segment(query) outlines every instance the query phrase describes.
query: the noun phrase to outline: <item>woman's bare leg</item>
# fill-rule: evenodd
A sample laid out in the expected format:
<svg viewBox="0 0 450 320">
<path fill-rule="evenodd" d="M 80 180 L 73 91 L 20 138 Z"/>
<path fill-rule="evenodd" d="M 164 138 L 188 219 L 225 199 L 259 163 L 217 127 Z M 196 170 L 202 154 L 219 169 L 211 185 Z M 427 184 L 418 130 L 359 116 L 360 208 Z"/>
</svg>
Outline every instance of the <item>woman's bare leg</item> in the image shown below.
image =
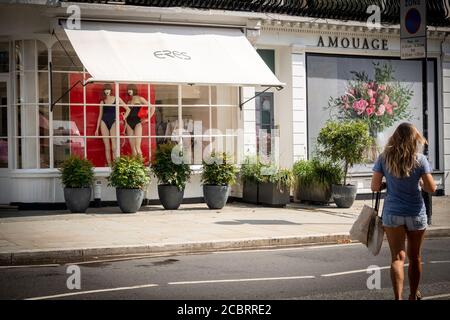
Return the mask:
<svg viewBox="0 0 450 320">
<path fill-rule="evenodd" d="M 420 230 L 416 231 L 407 231 L 407 253 L 409 261 L 408 274 L 409 281 L 410 287 L 410 293 L 409 300 L 416 300 L 419 283 L 422 271 L 421 258 L 421 249 L 424 238 L 425 230 Z"/>
<path fill-rule="evenodd" d="M 137 154 L 136 149 L 135 139 L 134 137 L 135 133 L 133 129 L 128 125 L 127 124 L 127 129 L 126 127 L 128 138 L 129 136 L 130 149 L 131 147 L 132 155 L 135 156 Z"/>
<path fill-rule="evenodd" d="M 394 295 L 396 300 L 401 300 L 402 298 L 403 287 L 404 277 L 404 265 L 406 256 L 405 249 L 405 243 L 406 231 L 404 226 L 400 226 L 394 228 L 384 227 L 390 248 L 391 254 L 391 279 L 393 287 Z"/>
<path fill-rule="evenodd" d="M 105 148 L 105 154 L 107 163 L 111 168 L 112 163 L 111 158 L 110 139 L 108 136 L 110 135 L 110 133 L 108 129 L 106 123 L 105 125 L 104 121 L 101 121 L 100 129 L 103 141 Z"/>
<path fill-rule="evenodd" d="M 116 137 L 116 126 L 115 122 L 114 122 L 111 127 L 111 131 L 110 129 L 111 135 L 111 143 L 113 159 L 116 159 L 116 152 L 117 148 Z"/>
<path fill-rule="evenodd" d="M 141 156 L 142 154 L 141 146 L 142 136 L 142 125 L 141 123 L 137 123 L 135 127 L 135 136 L 136 136 L 135 140 L 135 144 L 136 154 Z"/>
</svg>

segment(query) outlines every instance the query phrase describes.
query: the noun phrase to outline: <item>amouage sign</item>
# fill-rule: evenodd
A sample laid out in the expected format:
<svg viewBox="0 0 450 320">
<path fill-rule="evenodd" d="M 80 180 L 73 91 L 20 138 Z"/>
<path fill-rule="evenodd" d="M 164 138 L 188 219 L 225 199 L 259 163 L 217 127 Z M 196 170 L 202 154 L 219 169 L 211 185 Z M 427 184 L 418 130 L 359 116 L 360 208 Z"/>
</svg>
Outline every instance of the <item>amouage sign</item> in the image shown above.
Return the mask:
<svg viewBox="0 0 450 320">
<path fill-rule="evenodd" d="M 351 49 L 380 50 L 388 50 L 388 43 L 387 39 L 380 39 L 376 38 L 370 39 L 363 37 L 349 37 L 327 36 L 320 36 L 318 42 L 317 47 L 323 47 Z"/>
</svg>

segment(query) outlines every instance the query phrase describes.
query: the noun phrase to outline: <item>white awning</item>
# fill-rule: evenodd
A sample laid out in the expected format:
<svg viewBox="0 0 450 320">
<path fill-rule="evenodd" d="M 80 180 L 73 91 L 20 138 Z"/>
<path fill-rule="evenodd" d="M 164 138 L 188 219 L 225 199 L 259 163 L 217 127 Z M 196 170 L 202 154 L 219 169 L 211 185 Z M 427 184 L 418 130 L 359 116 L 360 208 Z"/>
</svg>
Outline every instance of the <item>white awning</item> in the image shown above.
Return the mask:
<svg viewBox="0 0 450 320">
<path fill-rule="evenodd" d="M 164 84 L 187 84 L 204 85 L 281 86 L 285 85 L 278 80 L 240 30 L 228 28 L 200 27 L 97 22 L 91 22 L 81 21 L 81 29 L 70 29 L 65 26 L 65 31 L 79 58 L 92 77 L 89 81 L 104 82 L 146 82 Z"/>
</svg>

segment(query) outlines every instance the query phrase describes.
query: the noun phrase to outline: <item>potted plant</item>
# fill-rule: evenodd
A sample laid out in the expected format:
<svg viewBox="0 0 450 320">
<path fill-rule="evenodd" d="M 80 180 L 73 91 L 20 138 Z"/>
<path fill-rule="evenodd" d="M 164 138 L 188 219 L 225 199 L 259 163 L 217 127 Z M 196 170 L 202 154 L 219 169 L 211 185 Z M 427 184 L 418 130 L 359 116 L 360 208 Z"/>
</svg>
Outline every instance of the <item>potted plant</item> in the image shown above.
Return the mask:
<svg viewBox="0 0 450 320">
<path fill-rule="evenodd" d="M 249 203 L 258 204 L 258 188 L 260 180 L 260 174 L 261 164 L 257 157 L 246 157 L 244 161 L 241 165 L 240 172 L 240 176 L 243 183 L 243 201 Z"/>
<path fill-rule="evenodd" d="M 127 213 L 134 213 L 141 207 L 144 196 L 144 190 L 150 181 L 149 170 L 145 165 L 142 157 L 122 156 L 115 160 L 112 167 L 111 174 L 108 178 L 109 185 L 115 187 L 118 204 L 122 212 Z"/>
<path fill-rule="evenodd" d="M 81 158 L 77 156 L 71 156 L 63 162 L 61 168 L 59 169 L 64 187 L 64 197 L 67 208 L 72 212 L 84 213 L 89 206 L 91 197 L 91 186 L 93 182 L 94 175 L 93 166 L 89 160 Z"/>
<path fill-rule="evenodd" d="M 323 161 L 317 158 L 310 160 L 300 160 L 294 163 L 293 168 L 293 173 L 295 181 L 295 190 L 294 194 L 297 201 L 306 201 L 322 203 L 326 203 L 330 202 L 332 194 L 331 191 L 332 185 L 340 183 L 342 176 L 342 169 L 337 165 L 329 161 Z"/>
<path fill-rule="evenodd" d="M 182 147 L 174 143 L 171 142 L 159 145 L 155 154 L 155 158 L 152 164 L 151 169 L 158 180 L 158 193 L 161 203 L 166 210 L 173 210 L 178 209 L 183 200 L 185 185 L 189 181 L 191 173 L 190 166 L 183 161 Z"/>
<path fill-rule="evenodd" d="M 266 165 L 262 164 L 261 166 L 259 187 L 258 194 L 258 202 L 264 204 L 272 206 L 284 206 L 290 202 L 290 188 L 292 184 L 293 178 L 291 170 L 279 168 L 271 164 Z"/>
<path fill-rule="evenodd" d="M 363 162 L 364 158 L 364 153 L 367 147 L 372 142 L 368 132 L 368 126 L 365 122 L 354 120 L 347 120 L 342 122 L 334 121 L 329 121 L 320 131 L 317 140 L 320 154 L 328 158 L 332 161 L 341 163 L 343 167 L 343 184 L 339 185 L 333 183 L 332 188 L 333 199 L 338 207 L 347 208 L 351 207 L 356 197 L 357 188 L 353 185 L 347 184 L 347 177 L 348 171 L 354 164 Z"/>
<path fill-rule="evenodd" d="M 212 152 L 210 156 L 203 160 L 203 166 L 202 177 L 204 198 L 207 204 L 210 209 L 222 209 L 226 203 L 228 198 L 230 185 L 236 181 L 236 176 L 237 170 L 234 164 L 230 161 L 230 157 L 225 153 L 220 153 Z"/>
</svg>

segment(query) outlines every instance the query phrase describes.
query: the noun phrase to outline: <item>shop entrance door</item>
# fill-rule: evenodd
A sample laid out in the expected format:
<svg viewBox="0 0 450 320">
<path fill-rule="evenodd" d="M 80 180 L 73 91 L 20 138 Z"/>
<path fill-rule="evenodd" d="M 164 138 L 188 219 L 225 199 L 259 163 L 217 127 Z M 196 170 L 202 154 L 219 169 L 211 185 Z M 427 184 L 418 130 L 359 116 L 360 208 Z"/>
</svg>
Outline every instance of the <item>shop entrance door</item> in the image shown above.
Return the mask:
<svg viewBox="0 0 450 320">
<path fill-rule="evenodd" d="M 8 165 L 10 162 L 10 154 L 8 146 L 8 122 L 9 118 L 8 115 L 9 103 L 8 94 L 9 84 L 7 76 L 0 75 L 0 170 L 5 171 L 3 170 L 8 169 Z"/>
</svg>

